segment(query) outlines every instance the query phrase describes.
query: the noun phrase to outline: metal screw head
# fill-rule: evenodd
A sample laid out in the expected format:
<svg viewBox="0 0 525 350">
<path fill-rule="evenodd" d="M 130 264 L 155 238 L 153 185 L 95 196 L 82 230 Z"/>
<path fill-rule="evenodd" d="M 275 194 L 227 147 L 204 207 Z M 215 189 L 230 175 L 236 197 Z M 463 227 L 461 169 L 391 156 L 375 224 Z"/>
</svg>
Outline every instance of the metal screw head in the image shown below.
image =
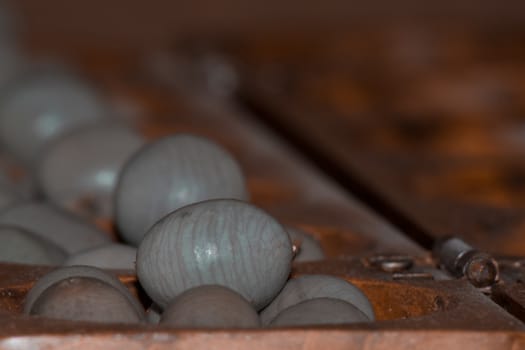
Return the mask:
<svg viewBox="0 0 525 350">
<path fill-rule="evenodd" d="M 464 274 L 469 281 L 475 286 L 479 288 L 487 287 L 495 283 L 499 280 L 499 268 L 497 263 L 492 257 L 487 254 L 479 253 L 472 256 L 467 262 L 464 266 Z"/>
<path fill-rule="evenodd" d="M 407 256 L 393 255 L 378 255 L 380 256 L 375 256 L 368 259 L 368 263 L 372 266 L 380 269 L 386 272 L 392 273 L 405 271 L 411 268 L 414 262 L 412 257 Z"/>
</svg>

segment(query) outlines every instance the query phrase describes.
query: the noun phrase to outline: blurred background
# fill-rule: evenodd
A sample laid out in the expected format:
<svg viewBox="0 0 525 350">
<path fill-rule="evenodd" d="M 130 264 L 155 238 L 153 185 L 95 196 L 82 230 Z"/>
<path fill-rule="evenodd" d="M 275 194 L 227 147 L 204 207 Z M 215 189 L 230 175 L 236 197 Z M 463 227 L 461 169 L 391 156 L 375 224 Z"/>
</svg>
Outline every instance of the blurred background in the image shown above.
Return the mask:
<svg viewBox="0 0 525 350">
<path fill-rule="evenodd" d="M 320 32 L 326 30 L 342 30 L 364 25 L 381 29 L 393 22 L 409 26 L 424 26 L 433 25 L 445 27 L 473 22 L 488 26 L 506 27 L 522 26 L 525 4 L 518 0 L 499 2 L 486 0 L 480 1 L 422 1 L 407 0 L 392 2 L 382 0 L 362 1 L 331 0 L 325 1 L 300 0 L 284 1 L 200 0 L 187 2 L 163 0 L 142 1 L 138 0 L 104 0 L 80 1 L 54 0 L 43 1 L 31 0 L 18 0 L 11 3 L 18 16 L 23 37 L 32 44 L 49 47 L 76 46 L 89 44 L 113 47 L 149 48 L 169 44 L 174 38 L 185 35 L 236 36 L 245 36 L 255 32 L 275 33 L 281 31 L 306 32 Z"/>
<path fill-rule="evenodd" d="M 219 91 L 266 124 L 347 189 L 393 221 L 419 243 L 428 248 L 433 238 L 458 234 L 477 247 L 501 254 L 525 255 L 525 238 L 522 233 L 525 222 L 525 2 L 521 1 L 366 1 L 243 1 L 237 0 L 177 2 L 173 1 L 114 1 L 19 0 L 12 2 L 13 21 L 22 46 L 31 53 L 62 54 L 102 82 L 120 71 L 125 78 L 133 71 L 151 74 L 159 81 L 185 92 L 194 89 Z M 123 67 L 140 56 L 141 63 Z M 137 74 L 135 80 L 145 79 L 145 75 Z"/>
</svg>

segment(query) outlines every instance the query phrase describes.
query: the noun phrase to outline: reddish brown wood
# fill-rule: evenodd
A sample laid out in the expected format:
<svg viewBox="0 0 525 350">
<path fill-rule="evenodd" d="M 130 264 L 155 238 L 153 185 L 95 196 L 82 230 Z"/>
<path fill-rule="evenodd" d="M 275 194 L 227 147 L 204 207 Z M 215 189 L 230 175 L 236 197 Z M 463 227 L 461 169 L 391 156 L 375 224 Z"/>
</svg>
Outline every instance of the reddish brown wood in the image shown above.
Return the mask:
<svg viewBox="0 0 525 350">
<path fill-rule="evenodd" d="M 345 277 L 364 291 L 374 306 L 378 321 L 372 324 L 351 325 L 343 328 L 368 330 L 373 329 L 386 331 L 395 329 L 416 330 L 446 329 L 464 330 L 525 330 L 525 326 L 507 313 L 465 281 L 452 280 L 448 281 L 416 280 L 408 280 L 399 282 L 389 281 L 388 274 L 381 275 L 362 267 L 359 261 L 350 262 L 336 261 L 333 263 L 301 264 L 295 267 L 295 273 L 318 273 L 333 274 Z M 44 334 L 58 332 L 65 334 L 74 334 L 79 332 L 108 330 L 107 326 L 84 322 L 75 322 L 56 320 L 48 320 L 42 322 L 40 317 L 20 316 L 24 297 L 35 281 L 50 269 L 19 265 L 3 265 L 2 285 L 0 287 L 0 304 L 3 310 L 0 316 L 9 326 L 0 330 L 0 337 L 15 336 L 26 334 Z M 116 325 L 110 327 L 111 331 L 125 330 L 151 333 L 161 330 L 151 326 L 136 326 Z M 135 292 L 135 277 L 128 275 L 120 275 L 121 280 L 126 283 L 131 290 Z M 172 329 L 169 334 L 177 334 Z"/>
<path fill-rule="evenodd" d="M 500 28 L 499 32 L 490 34 L 482 28 L 454 28 L 438 31 L 426 30 L 417 35 L 404 31 L 402 26 L 393 26 L 389 32 L 368 30 L 338 34 L 326 40 L 316 41 L 312 38 L 292 36 L 247 44 L 237 52 L 237 58 L 248 67 L 245 97 L 259 109 L 260 114 L 312 152 L 317 159 L 347 181 L 357 180 L 380 198 L 382 202 L 419 227 L 430 237 L 458 235 L 477 247 L 494 253 L 517 255 L 525 254 L 522 231 L 525 215 L 523 184 L 525 180 L 525 164 L 522 160 L 522 135 L 525 88 L 524 51 L 517 43 L 524 37 L 523 31 Z"/>
<path fill-rule="evenodd" d="M 281 331 L 245 331 L 237 332 L 225 331 L 205 332 L 179 331 L 171 335 L 161 332 L 148 334 L 138 333 L 134 336 L 126 336 L 128 333 L 111 334 L 100 332 L 95 334 L 62 336 L 56 335 L 11 338 L 0 342 L 0 348 L 8 349 L 19 348 L 23 349 L 37 346 L 42 348 L 65 349 L 77 348 L 90 349 L 100 348 L 113 349 L 127 348 L 132 349 L 199 349 L 209 348 L 211 343 L 216 348 L 243 349 L 272 349 L 278 347 L 284 349 L 303 349 L 317 348 L 346 349 L 350 346 L 356 349 L 417 349 L 423 347 L 430 350 L 437 350 L 445 348 L 480 349 L 518 349 L 524 347 L 525 341 L 522 333 L 512 332 L 497 332 L 489 333 L 472 331 L 451 333 L 440 331 L 431 332 L 409 331 L 390 331 L 386 332 L 342 330 L 283 330 Z"/>
<path fill-rule="evenodd" d="M 325 273 L 343 277 L 361 287 L 373 302 L 379 322 L 341 327 L 240 331 L 173 330 L 151 326 L 106 326 L 22 316 L 20 311 L 26 292 L 49 267 L 9 265 L 0 265 L 0 349 L 26 348 L 83 349 L 95 348 L 202 349 L 214 348 L 291 349 L 327 348 L 388 349 L 519 349 L 525 347 L 524 325 L 464 280 L 450 280 L 437 269 L 427 252 L 336 184 L 235 104 L 171 86 L 170 82 L 153 75 L 140 56 L 126 51 L 94 50 L 79 41 L 82 50 L 61 47 L 117 101 L 142 112 L 131 119 L 144 135 L 153 138 L 175 132 L 194 132 L 211 138 L 225 146 L 239 158 L 246 172 L 253 201 L 287 224 L 299 226 L 319 239 L 329 258 L 323 262 L 294 265 L 294 273 Z M 357 175 L 434 237 L 450 233 L 462 235 L 483 248 L 504 253 L 523 253 L 520 233 L 523 222 L 522 192 L 520 188 L 522 165 L 511 158 L 520 154 L 515 148 L 494 142 L 491 133 L 499 128 L 491 104 L 462 105 L 452 114 L 461 116 L 462 123 L 452 119 L 442 120 L 441 102 L 432 100 L 434 91 L 446 91 L 441 74 L 451 79 L 465 68 L 465 62 L 480 50 L 471 31 L 456 28 L 430 41 L 429 61 L 405 62 L 405 52 L 394 52 L 396 39 L 407 45 L 409 58 L 411 48 L 427 50 L 427 33 L 420 39 L 406 27 L 387 31 L 356 31 L 346 35 L 318 36 L 315 42 L 308 37 L 276 38 L 246 46 L 236 53 L 251 66 L 251 93 L 261 104 L 284 118 L 282 126 L 294 131 L 323 155 L 331 157 L 353 176 Z M 379 253 L 393 253 L 414 257 L 413 266 L 396 273 L 384 271 L 370 261 Z M 488 41 L 499 50 L 487 52 L 487 61 L 509 59 L 522 56 L 523 49 L 485 33 Z M 519 311 L 522 304 L 513 276 L 498 287 L 511 309 Z M 120 275 L 122 279 L 137 296 L 143 296 L 132 275 Z M 423 87 L 418 82 L 436 67 L 445 66 L 445 71 L 437 70 Z M 96 218 L 99 226 L 113 231 L 109 218 Z M 53 45 L 60 46 L 76 35 L 53 38 Z M 524 88 L 519 78 L 512 87 L 519 97 Z M 393 118 L 384 117 L 383 104 L 398 114 Z M 39 39 L 49 37 L 58 30 L 49 27 Z M 511 78 L 523 73 L 512 69 L 504 75 Z M 34 39 L 39 49 L 50 43 Z M 430 118 L 418 116 L 427 107 Z M 457 141 L 452 145 L 445 141 L 452 137 Z M 121 37 L 117 32 L 111 32 L 110 38 Z M 428 279 L 431 273 L 437 280 Z"/>
</svg>

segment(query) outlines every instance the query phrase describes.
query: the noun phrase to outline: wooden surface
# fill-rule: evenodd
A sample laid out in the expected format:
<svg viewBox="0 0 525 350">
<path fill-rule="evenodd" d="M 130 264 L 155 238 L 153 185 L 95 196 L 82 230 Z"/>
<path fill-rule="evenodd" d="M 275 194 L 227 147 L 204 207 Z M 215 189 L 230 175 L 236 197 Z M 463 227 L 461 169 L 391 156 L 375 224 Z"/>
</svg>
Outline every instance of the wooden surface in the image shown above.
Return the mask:
<svg viewBox="0 0 525 350">
<path fill-rule="evenodd" d="M 317 237 L 328 258 L 322 262 L 294 264 L 294 275 L 323 273 L 344 277 L 364 290 L 374 306 L 379 321 L 342 327 L 213 331 L 201 330 L 177 330 L 147 326 L 103 325 L 28 317 L 19 314 L 26 293 L 39 277 L 52 267 L 0 264 L 0 348 L 149 348 L 153 349 L 268 348 L 307 349 L 311 348 L 404 349 L 525 349 L 523 289 L 525 237 L 521 232 L 525 224 L 525 164 L 523 159 L 525 96 L 525 31 L 520 31 L 521 3 L 512 1 L 508 7 L 459 5 L 425 10 L 408 1 L 409 7 L 362 5 L 332 0 L 322 11 L 312 2 L 283 4 L 280 15 L 261 4 L 226 2 L 220 12 L 216 3 L 205 1 L 184 5 L 156 0 L 149 8 L 140 2 L 70 2 L 55 0 L 44 3 L 22 0 L 18 3 L 28 26 L 22 32 L 32 56 L 45 52 L 58 52 L 102 87 L 121 117 L 150 139 L 176 132 L 190 132 L 209 137 L 235 154 L 247 175 L 252 201 L 288 225 L 299 227 Z M 473 246 L 496 254 L 501 266 L 501 281 L 492 288 L 481 290 L 439 268 L 430 251 L 436 239 L 450 234 L 462 237 Z M 209 57 L 223 59 L 226 67 L 235 67 L 242 82 L 238 91 L 210 91 L 210 78 L 216 70 L 205 65 Z M 373 261 L 392 256 L 410 260 L 410 265 L 398 271 L 389 271 Z M 148 306 L 134 276 L 120 273 L 120 279 Z M 111 218 L 93 217 L 95 223 L 117 237 Z M 419 26 L 407 19 L 422 11 L 435 24 Z M 301 25 L 304 29 L 271 35 L 279 30 Z M 361 23 L 348 31 L 348 16 Z M 454 24 L 443 25 L 439 19 L 455 17 Z M 403 19 L 392 26 L 386 25 L 392 18 Z M 458 19 L 470 17 L 468 25 Z"/>
<path fill-rule="evenodd" d="M 434 238 L 450 235 L 462 237 L 475 247 L 497 254 L 525 255 L 523 228 L 525 222 L 524 199 L 525 164 L 523 160 L 525 76 L 525 52 L 517 43 L 523 41 L 525 32 L 505 31 L 490 34 L 482 29 L 466 29 L 462 32 L 457 28 L 442 32 L 405 33 L 399 28 L 393 28 L 391 32 L 369 32 L 343 34 L 330 40 L 304 41 L 296 37 L 288 38 L 294 45 L 286 46 L 283 38 L 246 45 L 237 57 L 249 67 L 243 97 L 247 103 L 298 145 L 302 145 L 346 186 L 358 192 L 397 221 L 413 238 L 429 248 Z M 294 66 L 294 58 L 309 57 Z M 366 35 L 368 39 L 366 43 L 359 38 Z"/>
<path fill-rule="evenodd" d="M 47 346 L 54 348 L 76 346 L 87 348 L 103 343 L 107 346 L 153 347 L 172 346 L 202 348 L 206 340 L 215 346 L 246 347 L 256 338 L 260 348 L 271 348 L 276 342 L 288 348 L 331 345 L 338 347 L 352 343 L 364 347 L 380 348 L 388 343 L 405 348 L 408 342 L 433 346 L 444 345 L 435 331 L 451 330 L 463 347 L 498 344 L 509 349 L 523 342 L 516 332 L 524 329 L 523 324 L 465 281 L 452 279 L 437 268 L 427 252 L 395 227 L 388 223 L 335 183 L 258 122 L 256 118 L 231 100 L 181 87 L 170 80 L 152 73 L 149 66 L 144 67 L 141 60 L 131 61 L 115 56 L 101 54 L 99 60 L 75 58 L 81 68 L 104 88 L 115 104 L 135 113 L 125 117 L 150 139 L 175 132 L 192 132 L 212 138 L 233 152 L 245 170 L 253 202 L 270 212 L 284 223 L 303 228 L 319 239 L 329 259 L 321 262 L 297 264 L 293 273 L 324 273 L 344 277 L 360 286 L 371 300 L 378 316 L 379 322 L 344 327 L 289 330 L 273 330 L 213 332 L 207 331 L 178 331 L 150 326 L 105 326 L 56 320 L 45 320 L 19 315 L 25 293 L 48 268 L 5 265 L 0 268 L 0 301 L 3 324 L 0 348 Z M 390 253 L 409 255 L 414 261 L 414 265 L 398 273 L 385 271 L 370 263 L 370 257 Z M 133 276 L 121 276 L 132 290 L 138 293 Z M 394 334 L 400 337 L 398 342 L 388 342 Z M 106 222 L 112 227 L 109 218 L 95 218 Z M 115 62 L 122 62 L 118 69 L 113 69 Z"/>
<path fill-rule="evenodd" d="M 525 6 L 521 0 L 509 0 L 502 3 L 486 0 L 424 2 L 409 0 L 391 2 L 383 0 L 366 1 L 328 0 L 321 4 L 314 0 L 295 0 L 281 1 L 271 0 L 263 2 L 251 0 L 198 0 L 189 2 L 168 0 L 78 0 L 74 2 L 66 0 L 11 0 L 12 5 L 19 14 L 21 36 L 27 41 L 47 51 L 68 48 L 75 50 L 91 46 L 111 48 L 142 50 L 170 46 L 174 38 L 186 38 L 190 36 L 221 37 L 249 37 L 254 33 L 279 33 L 283 31 L 302 32 L 324 32 L 365 25 L 375 27 L 391 21 L 426 25 L 430 21 L 435 24 L 448 26 L 452 23 L 461 23 L 472 20 L 489 26 L 504 24 L 521 25 Z"/>
<path fill-rule="evenodd" d="M 389 331 L 385 332 L 354 330 L 325 330 L 321 332 L 314 330 L 299 329 L 295 330 L 263 331 L 225 331 L 203 332 L 181 331 L 170 333 L 160 332 L 156 333 L 102 332 L 82 335 L 78 334 L 59 337 L 51 335 L 14 337 L 0 341 L 0 347 L 7 349 L 40 347 L 38 348 L 67 349 L 75 348 L 90 349 L 104 348 L 109 349 L 220 349 L 224 348 L 235 349 L 272 349 L 278 347 L 284 349 L 296 349 L 300 350 L 316 348 L 345 349 L 351 348 L 360 349 L 419 349 L 423 347 L 430 350 L 439 350 L 445 348 L 454 348 L 483 350 L 500 349 L 519 349 L 525 347 L 525 340 L 521 332 L 488 332 L 470 331 L 456 332 L 434 331 Z"/>
<path fill-rule="evenodd" d="M 514 345 L 516 332 L 525 330 L 525 326 L 479 292 L 465 281 L 434 281 L 430 280 L 393 282 L 378 278 L 365 278 L 371 273 L 361 269 L 358 276 L 341 273 L 341 267 L 345 267 L 348 271 L 357 268 L 356 263 L 338 261 L 337 265 L 321 263 L 306 270 L 343 276 L 362 289 L 370 299 L 374 307 L 378 321 L 371 324 L 367 323 L 333 327 L 301 327 L 293 332 L 306 331 L 309 335 L 303 341 L 313 336 L 317 339 L 314 344 L 330 344 L 330 337 L 333 331 L 344 332 L 344 341 L 350 343 L 359 342 L 361 336 L 383 339 L 396 330 L 403 338 L 396 346 L 407 345 L 408 339 L 420 333 L 431 335 L 438 330 L 450 330 L 450 335 L 484 331 L 482 341 L 491 341 L 491 336 L 499 331 L 505 331 L 506 336 L 500 334 L 510 350 Z M 107 325 L 85 322 L 76 322 L 46 319 L 19 315 L 21 303 L 34 282 L 51 268 L 24 267 L 19 265 L 2 265 L 0 292 L 0 319 L 4 325 L 0 332 L 0 348 L 8 348 L 18 340 L 27 348 L 34 344 L 54 344 L 54 346 L 76 342 L 83 348 L 91 346 L 91 342 L 95 342 L 105 339 L 112 345 L 138 342 L 142 346 L 161 346 L 166 343 L 176 346 L 184 346 L 180 334 L 193 338 L 190 342 L 196 341 L 201 337 L 209 337 L 215 347 L 221 340 L 221 331 L 198 330 L 186 331 L 151 325 Z M 229 330 L 231 346 L 239 346 L 243 344 L 241 338 L 261 337 L 260 348 L 271 348 L 276 336 L 285 347 L 287 331 L 283 330 Z M 136 291 L 135 277 L 121 273 L 121 279 L 132 291 Z M 465 346 L 474 346 L 473 339 L 466 338 L 461 342 Z M 303 273 L 300 265 L 295 268 L 295 274 Z M 429 341 L 430 337 L 423 337 L 421 341 Z"/>
</svg>

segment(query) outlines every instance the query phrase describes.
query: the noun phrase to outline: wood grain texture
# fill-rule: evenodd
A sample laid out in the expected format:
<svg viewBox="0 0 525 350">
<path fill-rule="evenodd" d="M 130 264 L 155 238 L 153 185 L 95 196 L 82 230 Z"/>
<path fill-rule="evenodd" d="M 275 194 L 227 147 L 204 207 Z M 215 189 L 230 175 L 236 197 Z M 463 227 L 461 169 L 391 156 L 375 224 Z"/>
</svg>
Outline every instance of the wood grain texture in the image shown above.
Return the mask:
<svg viewBox="0 0 525 350">
<path fill-rule="evenodd" d="M 152 227 L 139 247 L 137 255 L 137 273 L 140 283 L 148 294 L 158 305 L 165 307 L 173 298 L 190 288 L 202 285 L 215 284 L 227 287 L 239 293 L 259 310 L 270 302 L 283 286 L 290 273 L 292 256 L 292 248 L 290 240 L 283 228 L 275 219 L 256 207 L 242 201 L 221 199 L 205 201 L 184 207 L 167 216 Z"/>
<path fill-rule="evenodd" d="M 171 303 L 167 307 L 163 313 L 159 324 L 179 328 L 227 328 L 231 329 L 246 328 L 258 328 L 260 324 L 259 316 L 251 304 L 240 295 L 228 288 L 216 285 L 207 285 L 193 288 L 183 293 L 179 296 Z"/>
<path fill-rule="evenodd" d="M 128 245 L 117 243 L 110 243 L 73 254 L 63 264 L 68 266 L 79 265 L 84 265 L 107 269 L 130 270 L 135 270 L 136 248 Z"/>
<path fill-rule="evenodd" d="M 50 204 L 37 202 L 25 202 L 14 207 L 12 207 L 0 213 L 0 224 L 19 227 L 48 240 L 60 247 L 70 254 L 103 244 L 111 241 L 109 236 L 88 223 Z"/>
<path fill-rule="evenodd" d="M 213 142 L 201 137 L 181 134 L 166 137 L 155 141 L 139 150 L 125 165 L 118 182 L 115 197 L 115 219 L 124 240 L 134 245 L 138 245 L 149 228 L 157 221 L 169 213 L 183 206 L 204 200 L 219 198 L 247 199 L 248 195 L 243 174 L 235 159 L 225 150 Z"/>
<path fill-rule="evenodd" d="M 58 265 L 62 263 L 66 257 L 66 253 L 63 249 L 49 241 L 30 232 L 13 226 L 0 226 L 0 261 L 6 262 L 42 265 Z"/>
<path fill-rule="evenodd" d="M 353 305 L 363 312 L 370 320 L 375 320 L 375 316 L 374 309 L 367 297 L 359 288 L 344 280 L 333 276 L 311 274 L 313 275 L 306 275 L 291 279 L 273 301 L 261 313 L 261 319 L 264 325 L 270 324 L 275 317 L 284 310 L 294 305 L 307 300 L 317 298 L 329 298 L 342 300 Z"/>
<path fill-rule="evenodd" d="M 291 306 L 281 311 L 271 323 L 271 326 L 276 327 L 305 326 L 346 324 L 366 322 L 371 321 L 363 312 L 353 305 L 339 299 L 327 298 L 313 298 Z"/>
<path fill-rule="evenodd" d="M 117 277 L 95 267 L 83 266 L 72 266 L 59 268 L 52 271 L 41 277 L 31 289 L 25 298 L 24 307 L 24 313 L 31 314 L 39 301 L 50 288 L 52 288 L 62 281 L 67 281 L 58 289 L 68 289 L 68 280 L 79 279 L 95 280 L 111 289 L 108 292 L 110 300 L 109 304 L 115 300 L 115 291 L 123 301 L 118 305 L 126 305 L 125 308 L 131 310 L 136 317 L 135 320 L 143 320 L 146 316 L 143 308 L 138 301 L 131 294 L 124 284 L 122 284 Z M 68 308 L 77 303 L 81 303 L 80 300 L 75 302 L 74 297 L 84 289 L 87 293 L 85 301 L 97 298 L 97 293 L 104 293 L 99 283 L 95 290 L 88 288 L 88 284 L 80 282 L 80 286 L 74 286 L 75 293 L 72 295 L 64 295 L 64 297 L 73 298 L 69 302 Z M 60 296 L 57 297 L 52 293 L 48 296 L 53 304 L 60 302 Z M 104 305 L 105 301 L 101 299 L 101 304 Z M 63 310 L 67 312 L 71 310 Z"/>
<path fill-rule="evenodd" d="M 61 134 L 105 118 L 110 114 L 109 108 L 104 99 L 88 83 L 69 73 L 51 69 L 47 71 L 22 75 L 8 85 L 4 87 L 0 102 L 0 142 L 15 156 L 27 164 L 31 164 L 46 143 Z"/>
<path fill-rule="evenodd" d="M 51 143 L 42 154 L 37 167 L 37 178 L 39 186 L 46 197 L 59 206 L 72 210 L 89 218 L 104 217 L 108 218 L 112 217 L 114 202 L 113 195 L 119 173 L 124 164 L 133 153 L 138 150 L 144 142 L 141 136 L 131 129 L 123 125 L 108 122 L 104 123 L 99 123 L 93 126 L 82 128 L 66 135 Z"/>
</svg>

